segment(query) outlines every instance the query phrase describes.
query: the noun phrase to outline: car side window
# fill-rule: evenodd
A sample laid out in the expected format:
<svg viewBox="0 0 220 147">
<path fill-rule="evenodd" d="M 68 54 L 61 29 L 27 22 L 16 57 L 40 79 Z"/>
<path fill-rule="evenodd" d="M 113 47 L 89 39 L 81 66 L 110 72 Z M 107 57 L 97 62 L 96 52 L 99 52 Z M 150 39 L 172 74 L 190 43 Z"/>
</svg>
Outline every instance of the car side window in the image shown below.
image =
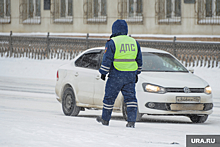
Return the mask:
<svg viewBox="0 0 220 147">
<path fill-rule="evenodd" d="M 98 68 L 102 67 L 101 66 L 104 54 L 104 50 L 103 50 L 100 55 L 100 60 L 99 61 Z"/>
<path fill-rule="evenodd" d="M 94 69 L 98 69 L 99 64 L 100 60 L 100 52 L 98 53 L 87 53 L 83 55 L 78 59 L 75 61 L 75 65 L 79 67 Z"/>
</svg>

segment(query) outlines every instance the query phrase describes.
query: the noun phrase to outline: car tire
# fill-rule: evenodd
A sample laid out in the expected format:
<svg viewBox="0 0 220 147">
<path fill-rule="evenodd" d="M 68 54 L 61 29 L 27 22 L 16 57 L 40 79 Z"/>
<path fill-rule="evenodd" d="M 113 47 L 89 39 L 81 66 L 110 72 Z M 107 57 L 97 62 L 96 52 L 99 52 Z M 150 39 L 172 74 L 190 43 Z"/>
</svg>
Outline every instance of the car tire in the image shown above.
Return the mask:
<svg viewBox="0 0 220 147">
<path fill-rule="evenodd" d="M 208 116 L 209 115 L 190 115 L 189 117 L 192 122 L 195 123 L 203 123 L 207 120 Z"/>
<path fill-rule="evenodd" d="M 127 106 L 124 102 L 123 100 L 122 109 L 123 117 L 127 122 Z M 137 110 L 137 114 L 136 119 L 137 123 L 139 121 L 141 121 L 143 114 L 139 113 L 138 109 Z"/>
<path fill-rule="evenodd" d="M 68 87 L 70 88 L 66 88 L 64 91 L 62 99 L 62 105 L 63 113 L 68 116 L 76 116 L 78 115 L 80 111 L 80 107 L 76 106 L 76 104 L 75 95 L 72 89 L 73 88 Z"/>
</svg>

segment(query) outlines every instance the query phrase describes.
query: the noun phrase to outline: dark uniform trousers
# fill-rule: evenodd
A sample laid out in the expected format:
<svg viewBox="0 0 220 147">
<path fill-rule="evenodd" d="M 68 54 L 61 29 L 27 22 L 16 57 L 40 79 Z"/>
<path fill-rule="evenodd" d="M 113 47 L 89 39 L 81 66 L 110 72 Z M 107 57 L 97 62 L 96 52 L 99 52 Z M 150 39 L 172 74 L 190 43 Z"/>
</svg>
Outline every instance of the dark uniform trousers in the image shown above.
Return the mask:
<svg viewBox="0 0 220 147">
<path fill-rule="evenodd" d="M 120 74 L 114 75 L 110 75 L 107 81 L 105 89 L 105 94 L 103 102 L 102 120 L 109 121 L 111 118 L 111 114 L 113 109 L 114 103 L 120 91 L 121 91 L 124 98 L 125 105 L 126 103 L 127 105 L 127 117 L 128 115 L 127 121 L 130 122 L 135 122 L 136 120 L 137 106 L 137 102 L 135 88 L 135 84 L 136 76 L 135 72 L 120 72 Z"/>
</svg>

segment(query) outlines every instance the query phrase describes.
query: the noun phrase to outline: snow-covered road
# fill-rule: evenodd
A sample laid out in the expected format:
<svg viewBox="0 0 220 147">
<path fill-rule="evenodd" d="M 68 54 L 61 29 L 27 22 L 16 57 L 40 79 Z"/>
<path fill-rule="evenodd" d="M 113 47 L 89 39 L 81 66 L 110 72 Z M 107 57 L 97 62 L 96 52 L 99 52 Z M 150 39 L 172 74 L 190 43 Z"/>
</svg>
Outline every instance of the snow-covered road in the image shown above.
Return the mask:
<svg viewBox="0 0 220 147">
<path fill-rule="evenodd" d="M 0 146 L 7 147 L 24 147 L 28 146 L 36 147 L 40 146 L 49 147 L 59 147 L 63 146 L 78 147 L 97 147 L 101 146 L 112 147 L 132 147 L 136 146 L 165 147 L 184 147 L 185 145 L 186 135 L 203 135 L 212 134 L 219 135 L 220 129 L 220 103 L 219 99 L 214 99 L 215 104 L 214 111 L 205 124 L 192 124 L 189 119 L 185 117 L 157 116 L 144 116 L 142 121 L 137 123 L 135 129 L 127 128 L 125 126 L 126 122 L 122 119 L 122 114 L 118 113 L 113 113 L 112 119 L 109 127 L 102 126 L 95 121 L 96 117 L 102 113 L 98 110 L 88 110 L 81 112 L 78 117 L 67 117 L 62 112 L 61 104 L 56 100 L 54 90 L 55 80 L 7 77 L 0 77 Z"/>
<path fill-rule="evenodd" d="M 51 79 L 40 79 L 26 78 L 8 77 L 1 77 L 0 75 L 0 90 L 14 91 L 27 92 L 38 93 L 55 94 L 55 85 L 56 81 Z"/>
<path fill-rule="evenodd" d="M 54 88 L 56 80 L 56 71 L 60 65 L 72 62 L 67 60 L 36 60 L 24 58 L 6 58 L 0 58 L 0 147 L 37 147 L 41 146 L 46 147 L 97 147 L 101 146 L 110 147 L 158 147 L 185 147 L 186 135 L 208 135 L 220 135 L 220 93 L 219 89 L 220 73 L 220 68 L 210 69 L 203 67 L 199 67 L 195 68 L 195 74 L 205 79 L 213 88 L 214 111 L 204 124 L 192 124 L 188 117 L 161 116 L 150 116 L 144 115 L 142 121 L 137 123 L 135 129 L 125 127 L 126 123 L 123 119 L 121 113 L 114 113 L 110 122 L 110 126 L 106 127 L 99 124 L 95 121 L 96 116 L 101 115 L 101 110 L 88 110 L 80 112 L 79 117 L 68 117 L 63 114 L 61 105 L 56 99 Z"/>
</svg>

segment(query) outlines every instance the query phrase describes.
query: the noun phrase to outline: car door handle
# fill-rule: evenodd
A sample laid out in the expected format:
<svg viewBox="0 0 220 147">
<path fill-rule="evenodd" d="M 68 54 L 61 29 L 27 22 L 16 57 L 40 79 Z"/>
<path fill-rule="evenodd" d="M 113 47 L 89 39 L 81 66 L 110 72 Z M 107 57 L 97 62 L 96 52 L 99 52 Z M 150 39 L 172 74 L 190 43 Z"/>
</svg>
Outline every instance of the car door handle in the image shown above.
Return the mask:
<svg viewBox="0 0 220 147">
<path fill-rule="evenodd" d="M 79 75 L 77 71 L 75 74 L 76 77 Z"/>
<path fill-rule="evenodd" d="M 98 81 L 100 78 L 100 76 L 98 74 L 96 78 Z"/>
</svg>

